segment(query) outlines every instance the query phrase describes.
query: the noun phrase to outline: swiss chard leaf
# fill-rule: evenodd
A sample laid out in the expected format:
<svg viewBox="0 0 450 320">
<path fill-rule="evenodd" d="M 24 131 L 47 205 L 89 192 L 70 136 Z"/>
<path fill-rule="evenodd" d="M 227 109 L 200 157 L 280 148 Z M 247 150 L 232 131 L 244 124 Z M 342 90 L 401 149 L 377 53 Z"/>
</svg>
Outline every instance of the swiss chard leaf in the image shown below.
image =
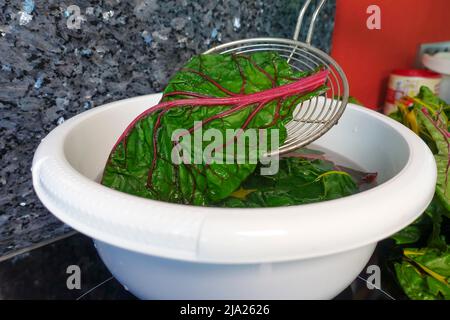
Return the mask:
<svg viewBox="0 0 450 320">
<path fill-rule="evenodd" d="M 448 130 L 449 123 L 447 115 L 449 107 L 445 102 L 432 93 L 429 88 L 422 86 L 417 97 L 406 97 L 398 103 L 398 110 L 390 115 L 394 119 L 403 123 L 419 135 L 427 143 L 434 154 L 438 171 L 438 176 L 436 188 L 436 192 L 446 209 L 450 211 L 450 181 L 449 177 L 450 161 L 450 134 Z"/>
<path fill-rule="evenodd" d="M 414 224 L 411 224 L 398 232 L 392 236 L 392 237 L 398 245 L 409 244 L 416 243 L 420 239 L 422 234 L 421 230 L 419 226 Z"/>
<path fill-rule="evenodd" d="M 211 137 L 214 147 L 211 156 L 225 148 L 230 139 L 226 134 L 226 129 L 241 130 L 245 133 L 250 129 L 268 129 L 268 152 L 272 149 L 273 141 L 281 145 L 286 137 L 285 125 L 292 117 L 292 112 L 297 103 L 316 95 L 325 89 L 324 84 L 328 72 L 320 71 L 310 77 L 305 73 L 292 70 L 286 60 L 275 53 L 263 52 L 250 55 L 202 55 L 192 58 L 180 71 L 175 74 L 164 91 L 163 99 L 158 105 L 149 109 L 133 121 L 119 139 L 112 151 L 105 168 L 102 183 L 112 188 L 139 196 L 166 201 L 189 204 L 203 205 L 210 204 L 225 198 L 233 192 L 256 169 L 256 163 L 251 161 L 240 163 L 224 163 L 212 162 L 207 158 L 203 158 L 204 152 L 211 143 L 202 139 L 199 146 L 188 139 L 193 132 L 194 137 L 200 130 L 215 129 L 219 136 Z M 188 160 L 181 163 L 174 163 L 172 156 L 175 145 L 190 148 L 194 151 L 187 155 Z M 172 141 L 179 129 L 184 129 L 188 134 L 178 136 L 178 141 Z M 279 133 L 277 141 L 271 140 L 275 128 Z M 255 151 L 244 141 L 247 150 Z M 200 161 L 193 159 L 200 154 Z M 258 145 L 262 140 L 257 136 Z"/>
<path fill-rule="evenodd" d="M 447 226 L 443 226 L 443 222 L 447 222 L 446 218 L 449 213 L 442 204 L 439 198 L 435 195 L 432 201 L 423 214 L 410 225 L 406 227 L 392 236 L 397 245 L 411 244 L 415 244 L 420 247 L 426 244 L 428 247 L 443 250 L 445 250 L 447 246 L 445 237 L 442 229 Z"/>
<path fill-rule="evenodd" d="M 450 246 L 445 250 L 431 249 L 427 248 L 419 249 L 404 249 L 404 260 L 400 263 L 395 263 L 395 268 L 398 280 L 407 295 L 412 299 L 430 300 L 441 299 L 450 299 L 450 286 L 449 282 L 450 278 Z"/>
<path fill-rule="evenodd" d="M 437 249 L 442 250 L 446 250 L 447 246 L 446 238 L 442 232 L 442 225 L 444 221 L 444 217 L 448 217 L 449 211 L 446 210 L 441 201 L 439 197 L 435 196 L 425 212 L 425 214 L 429 219 L 431 226 L 427 241 L 428 247 Z"/>
<path fill-rule="evenodd" d="M 450 289 L 449 285 L 450 265 L 448 230 L 450 214 L 450 199 L 449 174 L 450 159 L 449 146 L 449 106 L 435 95 L 426 87 L 421 87 L 419 94 L 415 97 L 405 97 L 398 104 L 398 111 L 391 114 L 391 117 L 409 127 L 425 141 L 433 152 L 437 165 L 438 173 L 435 196 L 423 215 L 412 224 L 394 235 L 393 238 L 398 245 L 413 244 L 421 249 L 414 248 L 404 249 L 403 261 L 395 264 L 395 269 L 398 281 L 405 292 L 411 299 L 450 299 Z"/>
</svg>

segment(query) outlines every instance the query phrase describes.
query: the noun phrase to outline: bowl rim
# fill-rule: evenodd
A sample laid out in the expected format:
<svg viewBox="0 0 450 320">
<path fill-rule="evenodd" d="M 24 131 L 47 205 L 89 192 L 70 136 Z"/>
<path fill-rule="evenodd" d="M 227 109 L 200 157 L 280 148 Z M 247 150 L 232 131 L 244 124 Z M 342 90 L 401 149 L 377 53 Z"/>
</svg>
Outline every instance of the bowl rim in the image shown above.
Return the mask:
<svg viewBox="0 0 450 320">
<path fill-rule="evenodd" d="M 353 112 L 360 112 L 394 129 L 405 141 L 409 149 L 409 157 L 406 164 L 395 176 L 375 187 L 357 194 L 329 201 L 285 207 L 259 208 L 225 208 L 189 206 L 142 198 L 111 189 L 87 178 L 70 164 L 65 153 L 66 138 L 77 125 L 90 118 L 114 108 L 143 103 L 149 106 L 158 102 L 162 94 L 151 94 L 110 103 L 82 113 L 68 120 L 50 132 L 39 146 L 34 156 L 32 170 L 34 188 L 41 201 L 57 218 L 88 236 L 122 248 L 142 253 L 174 259 L 213 263 L 259 263 L 311 258 L 343 252 L 374 243 L 389 236 L 415 220 L 425 209 L 433 197 L 436 178 L 436 168 L 433 156 L 424 142 L 411 131 L 399 123 L 374 111 L 349 103 L 345 114 Z M 367 210 L 363 216 L 370 215 L 371 221 L 356 213 L 361 209 Z M 367 199 L 378 204 L 377 208 L 366 204 Z M 408 193 L 400 189 L 408 181 Z M 352 230 L 348 225 L 352 224 L 359 229 Z M 386 199 L 381 193 L 390 194 Z M 353 207 L 348 207 L 349 201 Z"/>
</svg>

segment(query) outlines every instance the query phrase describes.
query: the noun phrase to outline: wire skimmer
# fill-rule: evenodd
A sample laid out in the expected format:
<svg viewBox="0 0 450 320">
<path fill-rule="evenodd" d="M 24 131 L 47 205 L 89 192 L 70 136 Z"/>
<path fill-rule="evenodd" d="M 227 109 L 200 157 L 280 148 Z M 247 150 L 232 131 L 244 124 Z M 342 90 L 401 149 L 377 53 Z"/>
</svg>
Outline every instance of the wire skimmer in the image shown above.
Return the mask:
<svg viewBox="0 0 450 320">
<path fill-rule="evenodd" d="M 285 57 L 292 68 L 299 71 L 315 71 L 319 66 L 329 70 L 326 84 L 330 89 L 318 96 L 300 103 L 295 109 L 293 115 L 293 120 L 286 125 L 288 136 L 284 144 L 278 150 L 270 152 L 269 156 L 285 154 L 307 145 L 319 138 L 335 125 L 343 113 L 348 102 L 349 88 L 347 79 L 341 67 L 327 54 L 319 49 L 312 46 L 311 42 L 317 17 L 326 0 L 320 0 L 312 15 L 305 42 L 298 41 L 305 14 L 312 0 L 306 0 L 299 13 L 293 39 L 273 38 L 255 38 L 239 40 L 223 44 L 207 50 L 204 54 L 213 53 L 219 53 L 223 54 L 230 53 L 241 54 L 262 51 L 277 51 L 281 56 Z"/>
</svg>

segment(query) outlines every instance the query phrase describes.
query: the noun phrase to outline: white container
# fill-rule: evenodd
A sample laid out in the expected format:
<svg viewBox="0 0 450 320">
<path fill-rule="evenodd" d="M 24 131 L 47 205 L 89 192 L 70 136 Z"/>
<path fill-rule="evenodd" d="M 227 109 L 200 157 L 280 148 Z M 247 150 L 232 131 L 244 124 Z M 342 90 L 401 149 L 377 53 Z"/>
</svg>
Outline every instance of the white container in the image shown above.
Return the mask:
<svg viewBox="0 0 450 320">
<path fill-rule="evenodd" d="M 442 80 L 440 84 L 439 96 L 448 104 L 450 104 L 450 52 L 439 52 L 433 55 L 423 54 L 422 61 L 423 65 L 429 69 L 442 74 Z"/>
<path fill-rule="evenodd" d="M 347 157 L 368 171 L 378 171 L 378 186 L 362 193 L 331 201 L 288 207 L 245 209 L 211 208 L 180 205 L 141 198 L 110 189 L 98 183 L 111 148 L 119 135 L 133 118 L 147 108 L 157 103 L 161 96 L 157 94 L 119 101 L 91 110 L 72 118 L 56 128 L 43 140 L 35 154 L 32 171 L 34 188 L 44 205 L 57 217 L 75 229 L 95 239 L 98 252 L 113 275 L 134 294 L 140 298 L 209 299 L 234 298 L 265 299 L 331 299 L 350 284 L 366 264 L 378 241 L 387 237 L 414 221 L 425 209 L 433 197 L 436 178 L 435 162 L 429 148 L 409 129 L 376 112 L 350 104 L 338 124 L 314 144 Z"/>
</svg>

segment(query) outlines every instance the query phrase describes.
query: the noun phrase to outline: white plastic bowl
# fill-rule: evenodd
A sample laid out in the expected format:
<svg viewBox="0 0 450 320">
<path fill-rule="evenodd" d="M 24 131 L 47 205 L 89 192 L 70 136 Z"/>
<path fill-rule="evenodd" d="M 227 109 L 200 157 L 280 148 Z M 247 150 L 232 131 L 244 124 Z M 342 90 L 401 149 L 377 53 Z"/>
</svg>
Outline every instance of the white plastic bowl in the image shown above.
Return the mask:
<svg viewBox="0 0 450 320">
<path fill-rule="evenodd" d="M 158 102 L 161 96 L 157 94 L 119 101 L 85 112 L 67 121 L 55 129 L 43 140 L 35 154 L 32 171 L 34 188 L 44 205 L 57 217 L 75 229 L 93 238 L 100 256 L 115 277 L 139 298 L 210 299 L 230 298 L 271 299 L 331 299 L 350 284 L 366 264 L 378 241 L 387 237 L 409 224 L 423 212 L 433 197 L 436 178 L 435 162 L 429 148 L 409 129 L 376 112 L 350 104 L 339 124 L 314 144 L 342 154 L 368 171 L 378 172 L 378 186 L 358 194 L 335 200 L 312 204 L 287 207 L 248 209 L 211 208 L 180 205 L 144 199 L 110 189 L 98 183 L 108 155 L 116 139 L 132 119 L 142 111 Z"/>
</svg>

